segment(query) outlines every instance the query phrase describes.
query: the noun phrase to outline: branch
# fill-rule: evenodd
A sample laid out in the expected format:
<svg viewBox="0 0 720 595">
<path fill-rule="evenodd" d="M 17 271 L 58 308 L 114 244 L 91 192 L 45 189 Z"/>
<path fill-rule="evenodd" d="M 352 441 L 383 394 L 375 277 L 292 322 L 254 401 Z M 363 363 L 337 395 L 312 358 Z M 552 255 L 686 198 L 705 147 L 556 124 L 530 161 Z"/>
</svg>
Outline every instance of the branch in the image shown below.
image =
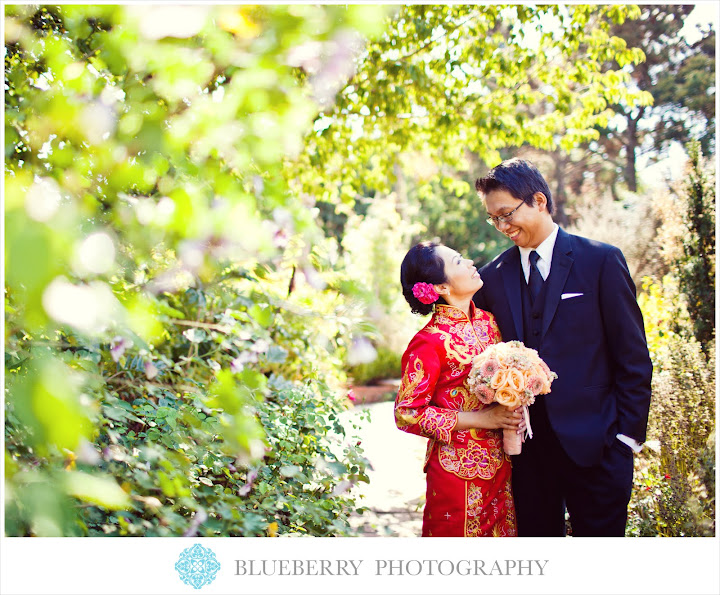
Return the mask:
<svg viewBox="0 0 720 595">
<path fill-rule="evenodd" d="M 647 106 L 640 106 L 638 109 L 638 113 L 636 117 L 634 118 L 630 116 L 630 119 L 636 123 L 640 121 L 644 115 L 645 110 Z"/>
<path fill-rule="evenodd" d="M 180 390 L 191 393 L 195 393 L 202 392 L 202 389 L 196 386 L 188 385 L 179 385 L 159 383 L 144 381 L 137 379 L 133 382 L 124 379 L 111 377 L 109 378 L 98 377 L 108 383 L 116 385 L 132 387 L 137 389 L 144 387 L 160 388 L 170 390 L 174 392 Z"/>
<path fill-rule="evenodd" d="M 394 61 L 395 62 L 404 61 L 425 50 L 433 44 L 445 37 L 450 33 L 456 31 L 468 22 L 478 17 L 477 13 L 474 13 L 466 19 L 460 23 L 453 29 L 446 29 L 444 33 L 437 37 L 438 38 L 431 39 L 423 45 L 414 51 Z"/>
<path fill-rule="evenodd" d="M 225 326 L 216 324 L 197 321 L 181 320 L 171 319 L 168 321 L 174 324 L 193 327 L 206 328 L 211 330 L 215 330 L 222 333 L 226 334 L 230 334 L 233 328 Z"/>
</svg>

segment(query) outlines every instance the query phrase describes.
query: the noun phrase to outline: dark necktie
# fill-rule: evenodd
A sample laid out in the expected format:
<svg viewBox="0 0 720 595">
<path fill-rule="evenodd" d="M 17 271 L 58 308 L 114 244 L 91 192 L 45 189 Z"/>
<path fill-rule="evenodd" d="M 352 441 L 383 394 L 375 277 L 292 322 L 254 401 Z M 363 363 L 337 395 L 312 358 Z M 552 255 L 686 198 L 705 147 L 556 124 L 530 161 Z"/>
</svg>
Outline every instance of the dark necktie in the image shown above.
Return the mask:
<svg viewBox="0 0 720 595">
<path fill-rule="evenodd" d="M 534 302 L 542 287 L 544 281 L 540 272 L 537 266 L 537 262 L 539 258 L 539 254 L 534 250 L 529 253 L 530 270 L 528 284 L 531 297 Z"/>
</svg>

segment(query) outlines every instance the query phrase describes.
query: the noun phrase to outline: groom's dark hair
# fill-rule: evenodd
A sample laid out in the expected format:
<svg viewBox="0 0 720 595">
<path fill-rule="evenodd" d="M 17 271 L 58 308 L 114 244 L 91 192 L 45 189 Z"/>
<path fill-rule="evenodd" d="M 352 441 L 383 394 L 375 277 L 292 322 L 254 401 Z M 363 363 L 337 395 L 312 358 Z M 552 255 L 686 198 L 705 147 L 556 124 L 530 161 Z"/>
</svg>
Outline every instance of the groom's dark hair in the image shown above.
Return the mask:
<svg viewBox="0 0 720 595">
<path fill-rule="evenodd" d="M 518 158 L 512 158 L 504 161 L 493 169 L 484 177 L 476 180 L 475 187 L 478 192 L 486 195 L 490 192 L 498 189 L 507 191 L 514 197 L 525 202 L 531 208 L 535 203 L 533 196 L 536 192 L 541 192 L 546 196 L 548 210 L 551 215 L 554 211 L 554 205 L 549 187 L 539 170 L 529 161 Z"/>
</svg>

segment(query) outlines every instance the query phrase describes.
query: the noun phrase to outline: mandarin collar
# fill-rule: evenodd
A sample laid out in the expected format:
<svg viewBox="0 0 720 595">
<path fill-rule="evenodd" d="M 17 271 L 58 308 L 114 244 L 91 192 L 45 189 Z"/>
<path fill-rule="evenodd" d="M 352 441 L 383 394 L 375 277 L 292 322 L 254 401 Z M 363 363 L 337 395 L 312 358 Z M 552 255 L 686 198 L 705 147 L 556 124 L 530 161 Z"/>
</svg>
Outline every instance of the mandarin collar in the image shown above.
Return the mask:
<svg viewBox="0 0 720 595">
<path fill-rule="evenodd" d="M 446 304 L 435 304 L 435 314 L 442 314 L 454 320 L 475 320 L 478 310 L 472 300 L 470 303 L 470 318 L 468 319 L 468 314 L 458 307 Z"/>
</svg>

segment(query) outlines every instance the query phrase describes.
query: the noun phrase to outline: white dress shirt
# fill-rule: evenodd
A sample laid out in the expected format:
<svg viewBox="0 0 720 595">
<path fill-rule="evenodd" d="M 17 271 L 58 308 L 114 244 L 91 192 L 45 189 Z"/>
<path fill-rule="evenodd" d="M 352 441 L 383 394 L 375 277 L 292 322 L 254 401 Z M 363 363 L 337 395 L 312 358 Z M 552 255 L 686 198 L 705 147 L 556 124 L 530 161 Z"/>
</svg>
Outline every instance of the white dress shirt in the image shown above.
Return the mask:
<svg viewBox="0 0 720 595">
<path fill-rule="evenodd" d="M 555 223 L 553 230 L 543 242 L 535 249 L 538 253 L 539 257 L 537 265 L 543 279 L 546 280 L 549 274 L 552 260 L 552 256 L 559 228 Z M 529 255 L 533 250 L 532 248 L 523 247 L 519 247 L 522 266 L 526 282 L 529 282 L 529 274 L 530 270 Z"/>
</svg>

